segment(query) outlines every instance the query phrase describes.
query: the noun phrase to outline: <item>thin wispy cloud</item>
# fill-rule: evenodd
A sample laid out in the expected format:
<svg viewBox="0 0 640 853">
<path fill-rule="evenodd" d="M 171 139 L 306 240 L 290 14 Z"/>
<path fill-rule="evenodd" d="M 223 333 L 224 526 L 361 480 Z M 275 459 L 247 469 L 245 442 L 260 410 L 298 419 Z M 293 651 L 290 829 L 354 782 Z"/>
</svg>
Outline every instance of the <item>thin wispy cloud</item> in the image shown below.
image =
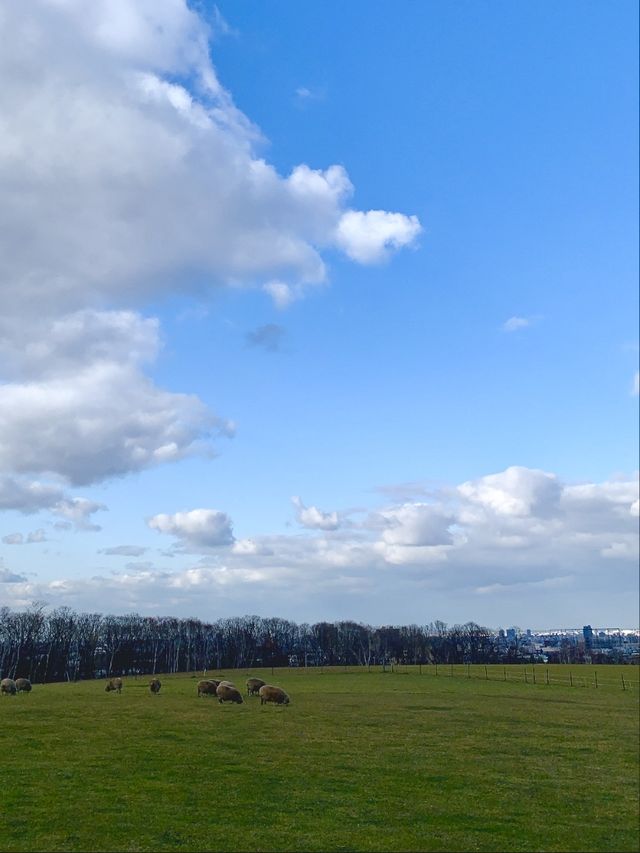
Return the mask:
<svg viewBox="0 0 640 853">
<path fill-rule="evenodd" d="M 304 86 L 300 86 L 296 88 L 294 95 L 294 101 L 298 107 L 303 108 L 308 106 L 314 102 L 320 102 L 326 99 L 326 88 L 315 88 Z"/>
<path fill-rule="evenodd" d="M 138 557 L 144 554 L 149 549 L 145 547 L 126 545 L 121 545 L 98 550 L 98 553 L 110 556 L 117 556 Z"/>
<path fill-rule="evenodd" d="M 519 316 L 512 316 L 502 324 L 503 331 L 510 332 L 514 332 L 529 327 L 532 323 L 532 319 L 530 318 Z"/>
</svg>

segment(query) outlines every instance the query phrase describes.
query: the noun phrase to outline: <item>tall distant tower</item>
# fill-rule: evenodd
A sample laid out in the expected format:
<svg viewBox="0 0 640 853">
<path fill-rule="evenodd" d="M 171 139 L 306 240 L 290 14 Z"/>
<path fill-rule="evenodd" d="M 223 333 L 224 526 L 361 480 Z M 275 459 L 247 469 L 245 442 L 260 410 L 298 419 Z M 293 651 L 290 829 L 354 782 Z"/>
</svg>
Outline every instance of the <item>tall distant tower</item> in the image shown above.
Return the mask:
<svg viewBox="0 0 640 853">
<path fill-rule="evenodd" d="M 583 634 L 585 649 L 592 650 L 593 642 L 593 631 L 591 625 L 584 625 L 583 628 Z"/>
</svg>

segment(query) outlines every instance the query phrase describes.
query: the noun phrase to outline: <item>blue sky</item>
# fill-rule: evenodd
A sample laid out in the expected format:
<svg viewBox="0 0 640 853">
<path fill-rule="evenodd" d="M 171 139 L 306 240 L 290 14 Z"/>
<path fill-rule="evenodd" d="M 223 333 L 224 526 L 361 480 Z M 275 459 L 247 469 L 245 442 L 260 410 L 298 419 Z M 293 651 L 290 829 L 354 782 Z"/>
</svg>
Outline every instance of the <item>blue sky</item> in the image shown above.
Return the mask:
<svg viewBox="0 0 640 853">
<path fill-rule="evenodd" d="M 638 623 L 638 312 L 638 15 L 635 3 L 312 3 L 120 3 L 39 0 L 28 13 L 6 14 L 3 113 L 9 142 L 0 152 L 5 261 L 0 276 L 9 309 L 1 325 L 0 452 L 0 598 L 17 607 L 35 600 L 93 610 L 216 617 L 254 612 L 303 620 L 351 618 L 378 623 L 476 620 L 490 626 L 622 625 Z"/>
</svg>

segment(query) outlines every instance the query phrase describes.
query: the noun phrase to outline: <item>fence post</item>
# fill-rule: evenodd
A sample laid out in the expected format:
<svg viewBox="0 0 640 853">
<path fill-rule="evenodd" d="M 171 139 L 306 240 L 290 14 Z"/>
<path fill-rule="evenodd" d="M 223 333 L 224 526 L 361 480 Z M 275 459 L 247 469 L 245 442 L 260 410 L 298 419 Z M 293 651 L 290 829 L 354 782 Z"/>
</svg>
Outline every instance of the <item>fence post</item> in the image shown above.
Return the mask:
<svg viewBox="0 0 640 853">
<path fill-rule="evenodd" d="M 525 666 L 524 673 L 524 677 L 525 683 L 528 683 L 528 680 L 526 667 Z"/>
<path fill-rule="evenodd" d="M 623 673 L 622 675 L 621 673 L 622 685 L 623 690 L 626 690 L 625 682 Z"/>
<path fill-rule="evenodd" d="M 486 665 L 485 666 L 485 679 L 488 680 L 488 669 Z"/>
<path fill-rule="evenodd" d="M 570 686 L 573 687 L 573 683 L 572 674 L 570 671 L 569 675 L 570 681 Z"/>
<path fill-rule="evenodd" d="M 533 675 L 533 680 L 534 686 L 536 683 L 536 678 L 535 671 L 535 667 L 532 667 Z"/>
<path fill-rule="evenodd" d="M 438 664 L 436 661 L 435 666 L 435 675 L 438 676 Z"/>
<path fill-rule="evenodd" d="M 470 664 L 467 664 L 467 677 L 470 678 Z"/>
<path fill-rule="evenodd" d="M 594 672 L 595 682 L 595 687 L 598 688 L 597 672 Z"/>
<path fill-rule="evenodd" d="M 450 664 L 450 677 L 453 677 L 453 664 Z"/>
<path fill-rule="evenodd" d="M 548 667 L 545 672 L 546 678 L 546 684 L 549 685 L 549 674 Z"/>
<path fill-rule="evenodd" d="M 422 663 L 420 663 L 419 666 L 419 673 L 421 676 L 422 672 Z"/>
<path fill-rule="evenodd" d="M 507 679 L 506 667 L 503 667 L 503 679 L 506 683 Z"/>
</svg>

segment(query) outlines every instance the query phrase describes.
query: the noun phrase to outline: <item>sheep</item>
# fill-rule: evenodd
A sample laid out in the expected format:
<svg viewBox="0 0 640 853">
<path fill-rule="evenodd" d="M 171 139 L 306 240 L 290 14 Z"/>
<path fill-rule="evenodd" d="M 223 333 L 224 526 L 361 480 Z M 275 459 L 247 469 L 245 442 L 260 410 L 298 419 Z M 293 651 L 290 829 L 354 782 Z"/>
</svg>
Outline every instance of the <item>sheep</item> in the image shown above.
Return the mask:
<svg viewBox="0 0 640 853">
<path fill-rule="evenodd" d="M 123 683 L 121 678 L 117 677 L 109 680 L 105 687 L 105 692 L 116 691 L 120 694 L 122 689 Z"/>
<path fill-rule="evenodd" d="M 216 695 L 216 689 L 220 682 L 213 680 L 203 680 L 198 682 L 197 689 L 198 697 L 202 696 L 211 695 Z"/>
<path fill-rule="evenodd" d="M 261 705 L 271 702 L 280 705 L 286 705 L 290 703 L 290 699 L 287 693 L 281 688 L 274 686 L 265 684 L 260 688 L 258 692 L 261 701 Z"/>
<path fill-rule="evenodd" d="M 9 695 L 16 695 L 16 683 L 13 679 L 9 678 L 5 678 L 0 681 L 0 692 Z"/>
<path fill-rule="evenodd" d="M 158 678 L 154 678 L 150 681 L 149 688 L 152 694 L 156 694 L 160 691 L 161 687 L 161 683 Z"/>
<path fill-rule="evenodd" d="M 246 683 L 248 695 L 258 695 L 259 689 L 267 683 L 261 679 L 257 678 L 249 678 Z"/>
<path fill-rule="evenodd" d="M 28 678 L 18 678 L 15 682 L 16 692 L 30 692 L 32 689 L 32 684 Z"/>
<path fill-rule="evenodd" d="M 243 704 L 243 698 L 239 691 L 234 687 L 221 682 L 216 689 L 216 694 L 220 704 L 227 701 L 239 704 Z"/>
</svg>

